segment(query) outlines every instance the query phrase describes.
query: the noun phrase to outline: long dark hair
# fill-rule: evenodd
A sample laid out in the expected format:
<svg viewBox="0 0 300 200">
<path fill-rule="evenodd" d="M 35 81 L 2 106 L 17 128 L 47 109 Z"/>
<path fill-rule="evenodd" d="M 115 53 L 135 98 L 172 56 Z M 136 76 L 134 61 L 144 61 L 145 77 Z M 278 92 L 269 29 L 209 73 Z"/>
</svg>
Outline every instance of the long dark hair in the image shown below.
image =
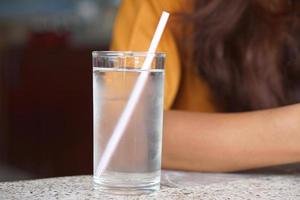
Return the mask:
<svg viewBox="0 0 300 200">
<path fill-rule="evenodd" d="M 193 15 L 188 19 L 193 21 L 193 61 L 196 65 L 199 73 L 205 79 L 212 90 L 215 103 L 221 107 L 223 111 L 236 112 L 270 108 L 300 102 L 300 10 L 299 1 L 285 0 L 196 0 Z"/>
</svg>

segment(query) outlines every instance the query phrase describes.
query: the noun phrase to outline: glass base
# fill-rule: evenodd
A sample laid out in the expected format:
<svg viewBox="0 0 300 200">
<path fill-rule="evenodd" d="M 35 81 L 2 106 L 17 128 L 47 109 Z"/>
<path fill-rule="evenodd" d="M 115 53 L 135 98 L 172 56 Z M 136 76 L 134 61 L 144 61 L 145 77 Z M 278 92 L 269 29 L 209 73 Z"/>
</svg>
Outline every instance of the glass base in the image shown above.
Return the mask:
<svg viewBox="0 0 300 200">
<path fill-rule="evenodd" d="M 95 175 L 93 178 L 94 184 L 94 188 L 108 194 L 127 195 L 138 195 L 150 193 L 159 190 L 160 186 L 160 170 L 155 171 L 147 173 L 139 173 L 117 172 L 111 172 L 113 171 L 103 173 L 100 177 Z"/>
<path fill-rule="evenodd" d="M 156 183 L 151 185 L 144 186 L 130 187 L 117 187 L 104 185 L 97 183 L 94 182 L 94 189 L 95 189 L 107 194 L 118 195 L 137 195 L 148 194 L 159 190 L 160 188 L 160 183 Z"/>
</svg>

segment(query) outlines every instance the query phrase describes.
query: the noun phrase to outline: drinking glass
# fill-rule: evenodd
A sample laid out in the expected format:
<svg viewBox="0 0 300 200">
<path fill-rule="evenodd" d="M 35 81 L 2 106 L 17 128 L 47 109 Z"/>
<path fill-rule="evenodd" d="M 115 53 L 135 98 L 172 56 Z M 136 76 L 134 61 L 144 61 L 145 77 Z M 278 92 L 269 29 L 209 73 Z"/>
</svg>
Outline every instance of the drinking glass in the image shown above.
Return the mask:
<svg viewBox="0 0 300 200">
<path fill-rule="evenodd" d="M 95 51 L 92 53 L 93 61 L 93 141 L 94 145 L 93 149 L 94 175 L 94 187 L 105 192 L 119 194 L 140 194 L 158 190 L 160 186 L 162 136 L 163 116 L 164 71 L 165 53 L 154 53 L 150 69 L 145 69 L 142 68 L 144 62 L 149 53 L 145 52 L 117 51 Z M 114 151 L 105 170 L 100 175 L 97 169 L 99 167 L 101 158 L 124 109 L 127 104 L 139 77 L 143 73 L 147 73 L 147 79 L 137 103 L 124 130 L 123 134 Z"/>
</svg>

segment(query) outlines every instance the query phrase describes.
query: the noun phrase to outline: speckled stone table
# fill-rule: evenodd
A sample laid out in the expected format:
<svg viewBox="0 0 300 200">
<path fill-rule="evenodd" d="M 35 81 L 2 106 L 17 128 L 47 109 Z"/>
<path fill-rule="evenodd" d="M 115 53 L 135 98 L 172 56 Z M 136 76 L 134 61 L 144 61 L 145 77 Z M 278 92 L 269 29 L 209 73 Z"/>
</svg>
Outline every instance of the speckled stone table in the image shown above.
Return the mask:
<svg viewBox="0 0 300 200">
<path fill-rule="evenodd" d="M 112 196 L 103 194 L 98 191 L 93 189 L 92 176 L 80 176 L 53 178 L 14 182 L 6 182 L 0 183 L 0 199 L 3 200 L 9 199 L 36 200 L 40 199 L 47 200 L 57 199 L 68 200 L 78 199 L 82 200 L 89 199 L 118 199 L 116 200 L 127 199 L 129 200 L 138 199 L 180 200 L 190 199 L 225 200 L 269 199 L 272 200 L 300 200 L 300 173 L 295 171 L 282 173 L 274 172 L 265 173 L 259 172 L 255 172 L 239 174 L 217 174 L 197 173 L 173 171 L 162 171 L 162 179 L 161 190 L 152 194 L 139 196 Z"/>
</svg>

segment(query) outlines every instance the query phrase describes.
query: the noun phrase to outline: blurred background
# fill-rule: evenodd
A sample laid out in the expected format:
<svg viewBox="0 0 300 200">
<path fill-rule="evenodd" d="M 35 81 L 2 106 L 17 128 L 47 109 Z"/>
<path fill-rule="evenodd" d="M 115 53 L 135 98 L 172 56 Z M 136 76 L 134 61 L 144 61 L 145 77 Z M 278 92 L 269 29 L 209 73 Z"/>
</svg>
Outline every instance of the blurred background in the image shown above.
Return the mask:
<svg viewBox="0 0 300 200">
<path fill-rule="evenodd" d="M 109 46 L 113 22 L 120 0 L 0 0 L 0 7 L 0 181 L 6 181 L 80 174 L 92 174 L 92 81 L 91 50 L 107 50 Z"/>
</svg>

